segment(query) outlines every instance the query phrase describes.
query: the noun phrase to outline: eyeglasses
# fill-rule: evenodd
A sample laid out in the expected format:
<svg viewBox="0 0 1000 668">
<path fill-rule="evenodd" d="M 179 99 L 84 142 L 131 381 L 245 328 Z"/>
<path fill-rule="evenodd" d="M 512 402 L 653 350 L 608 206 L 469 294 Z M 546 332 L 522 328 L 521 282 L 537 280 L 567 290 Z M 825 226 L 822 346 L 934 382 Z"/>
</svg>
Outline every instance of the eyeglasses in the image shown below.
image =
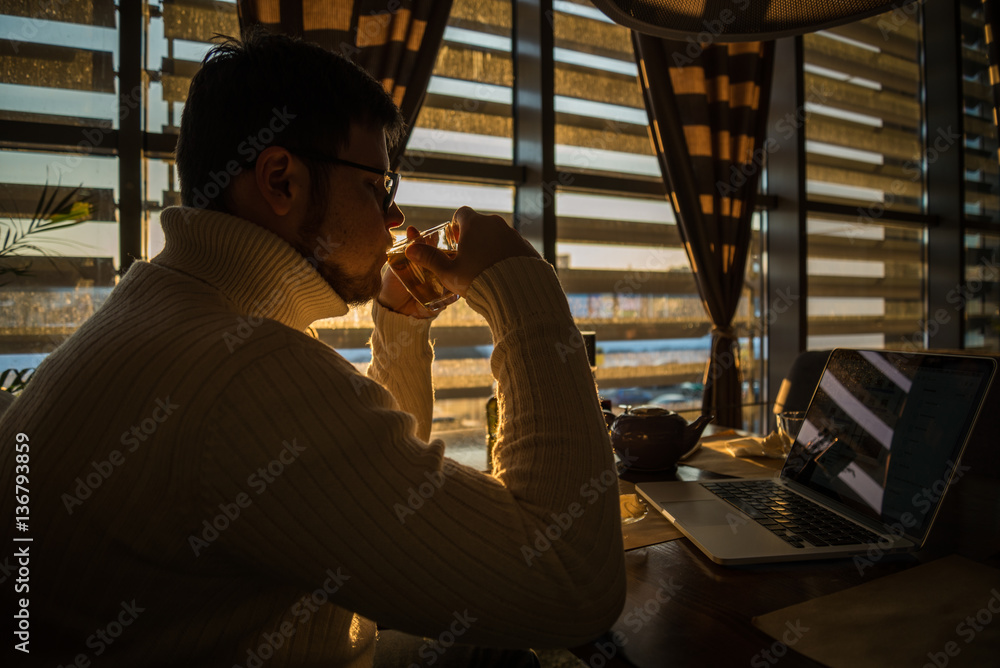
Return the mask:
<svg viewBox="0 0 1000 668">
<path fill-rule="evenodd" d="M 312 159 L 333 164 L 340 164 L 373 173 L 383 175 L 386 194 L 382 204 L 383 212 L 387 214 L 393 202 L 401 177 L 399 173 L 375 168 L 311 151 L 295 150 L 294 153 Z"/>
</svg>

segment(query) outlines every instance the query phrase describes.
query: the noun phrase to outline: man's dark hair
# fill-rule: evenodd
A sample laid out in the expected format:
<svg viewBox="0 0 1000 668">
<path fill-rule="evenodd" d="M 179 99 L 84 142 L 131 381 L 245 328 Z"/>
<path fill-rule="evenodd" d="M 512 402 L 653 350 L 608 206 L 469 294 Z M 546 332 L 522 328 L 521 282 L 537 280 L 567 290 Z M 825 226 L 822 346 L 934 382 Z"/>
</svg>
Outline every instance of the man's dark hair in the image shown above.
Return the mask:
<svg viewBox="0 0 1000 668">
<path fill-rule="evenodd" d="M 323 151 L 335 157 L 347 143 L 352 123 L 384 129 L 390 149 L 402 137 L 404 122 L 395 104 L 376 79 L 347 59 L 314 44 L 257 29 L 246 31 L 241 42 L 230 38 L 210 50 L 192 81 L 182 118 L 176 156 L 183 205 L 225 211 L 222 194 L 234 177 L 254 163 L 261 151 L 269 146 Z M 330 165 L 303 158 L 309 167 L 312 192 L 324 202 Z"/>
</svg>

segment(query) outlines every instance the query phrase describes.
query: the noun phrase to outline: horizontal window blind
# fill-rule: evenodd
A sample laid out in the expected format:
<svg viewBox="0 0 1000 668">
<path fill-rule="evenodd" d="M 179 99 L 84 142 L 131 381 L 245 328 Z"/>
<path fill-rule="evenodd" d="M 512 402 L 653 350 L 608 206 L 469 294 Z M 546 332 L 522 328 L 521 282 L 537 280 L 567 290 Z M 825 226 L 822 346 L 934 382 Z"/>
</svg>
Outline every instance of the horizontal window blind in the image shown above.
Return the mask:
<svg viewBox="0 0 1000 668">
<path fill-rule="evenodd" d="M 807 193 L 810 200 L 857 206 L 860 215 L 878 219 L 886 211 L 922 212 L 924 189 L 923 178 L 922 124 L 919 20 L 905 15 L 905 22 L 890 14 L 872 18 L 846 26 L 804 36 L 804 69 Z"/>
<path fill-rule="evenodd" d="M 117 36 L 114 4 L 112 0 L 76 0 L 63 3 L 43 3 L 21 0 L 4 3 L 0 11 L 0 32 L 5 38 L 0 44 L 0 119 L 80 126 L 104 124 L 117 126 L 115 59 L 117 55 Z"/>
<path fill-rule="evenodd" d="M 8 387 L 27 380 L 35 366 L 101 306 L 114 284 L 120 259 L 117 219 L 118 161 L 114 156 L 120 116 L 117 75 L 118 39 L 116 9 L 113 0 L 67 0 L 57 3 L 8 0 L 0 5 L 0 120 L 32 124 L 38 143 L 27 137 L 8 135 L 0 146 L 0 305 L 0 386 Z M 38 226 L 68 219 L 84 222 L 40 232 Z M 58 145 L 62 152 L 46 150 Z"/>
<path fill-rule="evenodd" d="M 113 270 L 118 264 L 118 235 L 116 222 L 117 162 L 114 158 L 71 155 L 33 151 L 3 151 L 0 156 L 0 244 L 5 248 L 14 246 L 16 237 L 21 239 L 11 255 L 0 258 L 0 286 L 11 295 L 20 292 L 20 297 L 0 302 L 0 328 L 8 334 L 27 328 L 42 338 L 49 334 L 61 337 L 82 322 L 77 318 L 63 322 L 59 311 L 45 308 L 33 311 L 46 322 L 33 322 L 15 302 L 30 301 L 38 286 L 52 299 L 64 304 L 72 311 L 77 300 L 85 311 L 103 302 L 102 298 L 95 302 L 89 289 L 95 285 L 112 285 Z M 72 201 L 87 206 L 86 221 L 72 227 L 24 235 L 34 220 L 43 223 L 72 210 Z M 82 268 L 95 265 L 112 268 L 112 275 L 101 273 L 108 280 L 95 284 L 81 278 Z M 21 316 L 11 319 L 4 317 L 5 308 L 20 309 Z M 59 212 L 53 207 L 67 197 L 71 198 Z M 52 341 L 39 341 L 39 346 L 50 349 Z M 54 279 L 61 275 L 64 279 L 61 288 Z M 31 178 L 37 182 L 23 183 Z M 35 216 L 41 207 L 43 214 Z"/>
<path fill-rule="evenodd" d="M 965 211 L 967 221 L 986 227 L 996 226 L 1000 233 L 1000 163 L 998 159 L 998 132 L 990 77 L 983 6 L 979 0 L 961 0 L 960 11 L 962 45 L 961 57 L 963 76 Z M 1000 350 L 1000 235 L 978 230 L 968 232 L 965 237 L 965 285 L 950 295 L 955 304 L 964 305 L 966 349 L 992 351 Z"/>
<path fill-rule="evenodd" d="M 146 30 L 148 88 L 145 125 L 148 132 L 176 135 L 192 78 L 200 68 L 202 59 L 217 41 L 216 35 L 239 36 L 239 25 L 235 0 L 161 0 L 150 6 L 150 19 Z M 165 156 L 160 159 L 149 159 L 145 162 L 146 206 L 149 216 L 147 240 L 147 256 L 153 257 L 163 249 L 163 236 L 158 217 L 163 208 L 180 205 L 180 188 L 172 156 Z"/>
<path fill-rule="evenodd" d="M 923 322 L 925 315 L 925 229 L 920 225 L 906 226 L 891 223 L 894 213 L 919 214 L 924 210 L 924 166 L 925 160 L 922 98 L 920 17 L 917 4 L 910 9 L 875 17 L 803 37 L 807 197 L 810 203 L 844 204 L 851 215 L 834 215 L 809 211 L 807 219 L 808 348 L 817 349 L 837 347 L 924 348 Z"/>
<path fill-rule="evenodd" d="M 923 348 L 924 288 L 926 272 L 924 258 L 924 231 L 917 228 L 878 223 L 859 225 L 855 219 L 813 214 L 807 220 L 808 246 L 807 272 L 808 276 L 808 347 L 813 350 L 836 347 Z"/>
<path fill-rule="evenodd" d="M 964 119 L 965 203 L 966 215 L 979 221 L 1000 224 L 1000 164 L 998 160 L 998 133 L 995 120 L 993 92 L 990 84 L 989 67 L 982 3 L 977 0 L 961 0 L 960 11 L 962 43 L 961 59 L 963 74 L 962 84 Z"/>
<path fill-rule="evenodd" d="M 1000 351 L 1000 234 L 975 232 L 965 235 L 965 285 L 954 290 L 950 297 L 952 305 L 963 304 L 966 319 L 965 346 L 969 350 Z"/>
<path fill-rule="evenodd" d="M 152 10 L 147 37 L 147 62 L 150 72 L 148 129 L 152 132 L 176 133 L 192 77 L 200 68 L 200 62 L 212 45 L 215 35 L 239 36 L 239 26 L 235 1 L 205 0 L 161 0 L 158 5 L 151 5 Z"/>
<path fill-rule="evenodd" d="M 628 30 L 612 22 L 587 1 L 554 2 L 555 71 L 554 76 L 556 124 L 555 164 L 562 170 L 660 178 L 660 171 L 651 144 L 647 127 L 648 121 L 637 77 L 637 69 Z"/>
<path fill-rule="evenodd" d="M 700 408 L 700 387 L 708 358 L 710 325 L 667 201 L 577 192 L 558 192 L 556 200 L 559 237 L 557 247 L 559 276 L 578 326 L 596 332 L 600 359 L 596 375 L 601 392 L 615 403 L 645 403 L 657 400 L 679 410 Z M 741 344 L 741 361 L 748 392 L 744 403 L 753 403 L 759 389 L 761 327 L 759 318 L 760 272 L 760 233 L 755 230 L 746 275 L 746 289 L 734 320 Z"/>
<path fill-rule="evenodd" d="M 652 145 L 629 30 L 611 22 L 585 0 L 554 3 L 555 58 L 556 164 L 564 178 L 556 194 L 558 271 L 580 329 L 596 331 L 598 352 L 597 382 L 601 393 L 615 404 L 660 403 L 682 411 L 700 410 L 702 381 L 709 354 L 710 321 L 702 304 L 669 202 L 665 198 L 622 194 L 577 186 L 576 174 L 610 174 L 665 188 Z M 748 286 L 734 323 L 740 335 L 747 404 L 753 404 L 759 388 L 759 321 L 753 317 L 760 293 L 760 236 L 755 234 L 746 280 Z M 747 425 L 758 425 L 760 415 L 747 413 Z"/>
<path fill-rule="evenodd" d="M 512 8 L 510 0 L 454 0 L 442 45 L 435 64 L 425 100 L 411 134 L 402 167 L 420 168 L 424 156 L 460 159 L 474 159 L 478 162 L 510 163 L 513 158 L 513 123 L 512 119 L 513 73 L 511 32 Z"/>
</svg>

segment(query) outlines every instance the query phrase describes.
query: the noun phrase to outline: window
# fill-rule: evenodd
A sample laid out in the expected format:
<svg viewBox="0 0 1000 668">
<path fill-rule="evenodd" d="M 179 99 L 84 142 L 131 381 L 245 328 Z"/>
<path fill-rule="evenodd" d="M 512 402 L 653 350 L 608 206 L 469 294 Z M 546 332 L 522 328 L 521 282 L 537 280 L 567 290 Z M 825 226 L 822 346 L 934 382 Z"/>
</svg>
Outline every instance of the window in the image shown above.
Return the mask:
<svg viewBox="0 0 1000 668">
<path fill-rule="evenodd" d="M 193 2 L 182 0 L 162 0 L 158 3 L 150 3 L 146 35 L 145 67 L 149 76 L 147 95 L 146 132 L 163 135 L 166 147 L 174 145 L 191 80 L 211 46 L 215 34 L 234 36 L 240 34 L 235 0 L 214 0 L 206 2 Z M 163 249 L 163 237 L 158 215 L 163 208 L 180 204 L 180 187 L 171 153 L 148 156 L 145 164 L 146 208 L 149 217 L 146 249 L 147 257 L 153 257 Z"/>
<path fill-rule="evenodd" d="M 954 289 L 951 299 L 956 303 L 963 299 L 966 321 L 965 345 L 967 349 L 985 352 L 1000 350 L 1000 235 L 981 232 L 966 233 L 965 244 L 965 285 Z"/>
<path fill-rule="evenodd" d="M 188 86 L 215 33 L 235 34 L 239 28 L 233 0 L 160 0 L 135 4 L 101 0 L 43 3 L 16 0 L 0 11 L 0 220 L 17 224 L 27 223 L 46 184 L 71 189 L 92 208 L 89 222 L 32 237 L 37 243 L 2 263 L 28 273 L 0 275 L 0 370 L 28 371 L 99 306 L 115 283 L 123 251 L 151 257 L 162 248 L 158 211 L 180 201 L 172 152 Z M 616 404 L 660 401 L 676 409 L 696 411 L 708 347 L 709 324 L 683 251 L 648 135 L 628 34 L 584 0 L 556 0 L 552 8 L 554 94 L 541 101 L 555 114 L 553 169 L 560 177 L 550 199 L 555 214 L 554 259 L 579 325 L 598 333 L 598 385 Z M 934 158 L 926 118 L 920 14 L 914 6 L 803 38 L 805 106 L 808 346 L 921 347 L 930 327 L 928 316 L 928 169 Z M 512 219 L 524 170 L 513 163 L 516 134 L 514 55 L 518 39 L 512 0 L 455 0 L 430 87 L 404 157 L 399 200 L 410 223 L 424 229 L 445 219 L 462 203 Z M 1000 350 L 1000 234 L 1000 170 L 997 165 L 997 132 L 990 105 L 982 16 L 978 0 L 960 0 L 958 24 L 940 28 L 961 31 L 964 183 L 964 264 L 950 268 L 965 278 L 965 346 L 977 350 Z M 461 302 L 435 322 L 438 394 L 435 433 L 448 436 L 451 454 L 482 466 L 485 401 L 492 391 L 488 362 L 491 339 L 484 321 Z M 760 309 L 764 271 L 759 230 L 768 218 L 757 215 L 744 295 L 736 320 L 743 355 L 745 423 L 758 429 L 764 397 L 760 370 L 767 350 Z M 365 311 L 319 324 L 320 336 L 365 368 L 370 322 Z M 137 184 L 141 202 L 125 216 L 122 182 Z M 129 70 L 141 72 L 141 85 L 123 93 L 120 81 Z M 143 146 L 140 162 L 119 155 L 131 146 Z M 770 266 L 790 259 L 771 256 Z"/>
<path fill-rule="evenodd" d="M 511 55 L 512 41 L 511 32 L 512 8 L 509 0 L 455 0 L 425 99 L 407 146 L 407 166 L 420 167 L 426 157 L 449 157 L 510 164 L 513 158 L 513 126 L 512 117 L 513 65 Z"/>
<path fill-rule="evenodd" d="M 816 214 L 808 218 L 808 309 L 809 331 L 807 347 L 814 350 L 838 347 L 874 348 L 892 347 L 923 348 L 924 285 L 923 231 L 914 227 L 875 222 L 860 225 L 856 220 Z"/>
<path fill-rule="evenodd" d="M 963 92 L 965 217 L 968 228 L 965 237 L 965 285 L 955 290 L 954 301 L 965 300 L 965 348 L 992 351 L 1000 350 L 1000 236 L 989 232 L 1000 230 L 1000 171 L 997 128 L 989 71 L 982 4 L 971 0 L 962 0 L 960 7 L 962 46 Z"/>
<path fill-rule="evenodd" d="M 709 355 L 711 324 L 703 306 L 677 228 L 672 207 L 665 197 L 661 172 L 650 141 L 645 110 L 629 30 L 610 21 L 587 1 L 554 3 L 556 144 L 555 159 L 562 185 L 556 193 L 558 273 L 579 328 L 596 332 L 598 356 L 596 375 L 600 392 L 615 405 L 658 403 L 692 416 L 700 413 L 703 378 Z M 759 233 L 755 233 L 746 279 L 746 290 L 734 324 L 740 334 L 746 426 L 753 428 L 760 426 L 760 353 L 759 300 L 761 289 Z"/>
<path fill-rule="evenodd" d="M 120 117 L 133 109 L 121 111 L 117 83 L 118 38 L 115 7 L 111 0 L 94 0 L 64 4 L 19 2 L 5 3 L 0 18 L 0 85 L 0 121 L 5 128 L 0 159 L 0 215 L 4 224 L 0 236 L 4 251 L 0 261 L 0 386 L 14 385 L 29 378 L 33 368 L 101 305 L 113 287 L 120 256 L 116 206 L 119 178 L 115 155 Z M 73 216 L 87 210 L 87 222 L 49 231 L 31 230 L 64 214 Z"/>
<path fill-rule="evenodd" d="M 840 347 L 924 347 L 923 322 L 925 315 L 925 224 L 918 216 L 924 212 L 924 164 L 922 90 L 920 21 L 915 9 L 880 16 L 803 37 L 803 70 L 806 107 L 806 190 L 810 209 L 807 217 L 808 349 Z"/>
<path fill-rule="evenodd" d="M 971 0 L 961 0 L 960 9 L 962 48 L 961 61 L 963 73 L 962 85 L 964 118 L 965 210 L 967 217 L 996 225 L 1000 222 L 1000 165 L 998 161 L 998 136 L 994 113 L 993 93 L 991 89 L 982 3 Z"/>
</svg>

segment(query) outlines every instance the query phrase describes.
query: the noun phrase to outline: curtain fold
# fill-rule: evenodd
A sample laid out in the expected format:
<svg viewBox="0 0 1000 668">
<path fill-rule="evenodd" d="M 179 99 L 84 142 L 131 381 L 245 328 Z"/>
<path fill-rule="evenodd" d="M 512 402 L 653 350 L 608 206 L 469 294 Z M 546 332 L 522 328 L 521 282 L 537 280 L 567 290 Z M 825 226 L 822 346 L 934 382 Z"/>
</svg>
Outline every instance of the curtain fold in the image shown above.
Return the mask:
<svg viewBox="0 0 1000 668">
<path fill-rule="evenodd" d="M 767 116 L 773 70 L 773 42 L 751 42 L 703 45 L 694 50 L 690 41 L 671 41 L 633 32 L 632 36 L 652 137 L 677 220 L 679 231 L 704 305 L 713 323 L 710 357 L 704 378 L 703 412 L 715 414 L 716 424 L 742 428 L 742 376 L 740 367 L 738 337 L 731 325 L 743 290 L 747 256 L 752 236 L 751 221 L 763 159 Z"/>
<path fill-rule="evenodd" d="M 238 0 L 238 12 L 241 31 L 257 23 L 272 31 L 302 38 L 345 56 L 364 68 L 383 84 L 401 110 L 407 122 L 407 133 L 412 129 L 423 101 L 452 6 L 451 0 Z M 390 152 L 390 163 L 395 169 L 405 148 L 407 136 Z"/>
</svg>

